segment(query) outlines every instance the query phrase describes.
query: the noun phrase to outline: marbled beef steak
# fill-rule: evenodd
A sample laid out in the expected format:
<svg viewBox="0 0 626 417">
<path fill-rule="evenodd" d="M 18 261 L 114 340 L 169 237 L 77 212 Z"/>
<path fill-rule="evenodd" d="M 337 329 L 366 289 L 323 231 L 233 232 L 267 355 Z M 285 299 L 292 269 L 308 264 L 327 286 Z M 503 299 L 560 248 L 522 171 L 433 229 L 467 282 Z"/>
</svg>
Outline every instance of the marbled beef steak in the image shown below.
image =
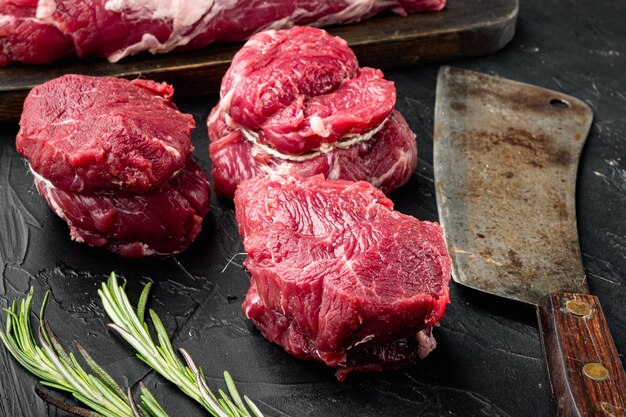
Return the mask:
<svg viewBox="0 0 626 417">
<path fill-rule="evenodd" d="M 171 86 L 147 80 L 130 81 L 111 77 L 93 77 L 78 75 L 68 75 L 50 81 L 34 88 L 26 99 L 16 142 L 17 150 L 27 157 L 33 170 L 58 187 L 71 192 L 93 191 L 110 189 L 137 192 L 146 192 L 163 184 L 184 167 L 186 159 L 193 149 L 190 139 L 191 132 L 195 125 L 193 116 L 179 112 L 171 100 L 174 91 Z"/>
<path fill-rule="evenodd" d="M 175 49 L 192 49 L 204 47 L 215 42 L 242 41 L 259 30 L 284 28 L 299 24 L 316 26 L 355 22 L 370 17 L 383 10 L 390 9 L 399 14 L 444 8 L 445 0 L 300 0 L 293 1 L 275 0 L 56 0 L 0 0 L 0 66 L 15 62 L 31 64 L 44 64 L 73 55 L 105 57 L 114 62 L 126 56 L 145 51 L 156 53 L 168 52 Z"/>
<path fill-rule="evenodd" d="M 320 175 L 307 178 L 272 176 L 242 182 L 235 195 L 236 216 L 247 254 L 245 265 L 251 275 L 251 286 L 243 305 L 246 314 L 269 340 L 280 345 L 289 353 L 298 358 L 321 361 L 330 366 L 341 366 L 336 376 L 343 380 L 350 371 L 374 371 L 405 366 L 428 354 L 435 346 L 430 330 L 444 315 L 449 299 L 448 284 L 451 272 L 451 263 L 445 245 L 441 227 L 436 223 L 421 221 L 393 210 L 393 203 L 379 190 L 368 183 L 325 179 Z"/>
<path fill-rule="evenodd" d="M 320 29 L 305 27 L 296 27 L 288 30 L 262 32 L 252 37 L 236 55 L 222 82 L 221 99 L 208 118 L 208 131 L 211 142 L 209 150 L 213 164 L 212 171 L 217 191 L 231 197 L 239 183 L 247 179 L 273 173 L 306 176 L 322 174 L 329 179 L 365 180 L 390 193 L 406 182 L 415 168 L 417 157 L 415 137 L 401 114 L 394 110 L 396 91 L 393 83 L 384 79 L 381 71 L 370 68 L 359 68 L 356 57 L 345 41 Z"/>
<path fill-rule="evenodd" d="M 131 195 L 120 193 L 72 193 L 56 187 L 39 175 L 34 174 L 37 189 L 57 215 L 68 223 L 72 240 L 108 249 L 123 256 L 134 258 L 146 256 L 170 256 L 185 250 L 201 231 L 203 218 L 209 212 L 210 196 L 210 187 L 207 176 L 193 160 L 188 159 L 186 165 L 177 176 L 153 192 Z"/>
<path fill-rule="evenodd" d="M 77 241 L 108 249 L 127 257 L 170 256 L 187 248 L 201 230 L 202 220 L 209 210 L 210 187 L 207 176 L 189 156 L 193 149 L 190 136 L 195 123 L 191 115 L 181 113 L 171 101 L 174 90 L 171 86 L 147 80 L 130 81 L 116 78 L 68 75 L 50 81 L 34 88 L 26 99 L 16 142 L 17 149 L 27 159 L 38 190 L 55 212 L 69 224 L 71 237 Z"/>
</svg>

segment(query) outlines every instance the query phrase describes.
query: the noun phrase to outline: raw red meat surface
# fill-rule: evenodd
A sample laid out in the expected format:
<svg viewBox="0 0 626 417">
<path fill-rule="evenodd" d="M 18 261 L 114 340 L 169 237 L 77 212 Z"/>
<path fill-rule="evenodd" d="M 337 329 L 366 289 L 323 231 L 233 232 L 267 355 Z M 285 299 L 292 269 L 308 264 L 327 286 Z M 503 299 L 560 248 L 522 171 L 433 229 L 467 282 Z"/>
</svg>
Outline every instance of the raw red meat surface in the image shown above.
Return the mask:
<svg viewBox="0 0 626 417">
<path fill-rule="evenodd" d="M 0 0 L 0 67 L 15 62 L 21 62 L 27 64 L 46 64 L 55 60 L 64 58 L 72 55 L 74 49 L 72 40 L 64 35 L 59 29 L 52 25 L 44 23 L 36 18 L 38 0 L 24 0 L 18 1 Z"/>
<path fill-rule="evenodd" d="M 106 57 L 112 62 L 145 50 L 155 54 L 173 50 L 201 48 L 215 42 L 240 41 L 261 30 L 286 28 L 298 24 L 318 26 L 354 22 L 370 17 L 383 10 L 390 9 L 399 14 L 418 11 L 441 10 L 446 0 L 331 0 L 327 1 L 241 0 L 216 1 L 211 0 L 0 0 L 0 65 L 16 62 L 43 64 L 64 58 L 73 53 L 81 57 L 88 56 Z"/>
<path fill-rule="evenodd" d="M 182 169 L 188 156 L 193 149 L 190 139 L 191 130 L 196 126 L 191 115 L 181 113 L 171 101 L 173 90 L 171 86 L 147 80 L 127 80 L 109 77 L 91 77 L 79 75 L 68 75 L 50 81 L 34 88 L 26 99 L 16 142 L 17 149 L 28 159 L 33 170 L 61 189 L 73 192 L 90 192 L 107 189 L 137 192 L 146 192 L 164 184 L 178 171 Z"/>
<path fill-rule="evenodd" d="M 195 123 L 191 115 L 181 113 L 171 101 L 174 91 L 171 86 L 147 80 L 127 80 L 76 75 L 67 75 L 33 88 L 26 99 L 16 142 L 18 151 L 26 157 L 37 188 L 54 212 L 67 222 L 73 239 L 94 246 L 103 247 L 127 257 L 158 256 L 171 256 L 187 248 L 201 230 L 203 217 L 209 212 L 210 185 L 206 175 L 189 155 L 193 149 L 190 136 Z"/>
<path fill-rule="evenodd" d="M 177 176 L 155 191 L 143 194 L 131 195 L 116 193 L 71 193 L 55 187 L 41 176 L 35 174 L 35 184 L 39 192 L 46 200 L 55 213 L 68 223 L 72 239 L 93 246 L 102 247 L 126 257 L 135 258 L 150 256 L 166 257 L 174 255 L 184 250 L 191 244 L 202 229 L 202 220 L 209 211 L 210 195 L 210 187 L 207 176 L 196 163 L 188 159 L 185 167 Z"/>
<path fill-rule="evenodd" d="M 262 32 L 252 37 L 236 55 L 222 82 L 220 108 L 241 128 L 255 131 L 258 142 L 270 145 L 279 152 L 289 154 L 301 154 L 319 149 L 322 144 L 331 144 L 350 134 L 361 134 L 378 126 L 392 110 L 395 104 L 395 88 L 392 82 L 384 80 L 382 72 L 369 68 L 359 69 L 357 59 L 345 40 L 330 35 L 323 30 L 307 27 L 297 27 L 287 30 Z"/>
<path fill-rule="evenodd" d="M 345 41 L 320 29 L 308 27 L 295 27 L 288 30 L 262 32 L 252 37 L 236 55 L 222 82 L 220 101 L 207 119 L 213 174 L 217 191 L 231 197 L 240 181 L 271 173 L 309 175 L 322 174 L 329 179 L 367 180 L 389 193 L 404 184 L 413 172 L 417 159 L 415 137 L 402 116 L 395 110 L 396 92 L 393 83 L 384 79 L 381 71 L 370 68 L 359 68 L 355 55 Z"/>
<path fill-rule="evenodd" d="M 443 318 L 449 299 L 448 284 L 451 272 L 451 262 L 447 252 L 441 227 L 436 223 L 421 221 L 393 210 L 393 204 L 382 192 L 366 182 L 329 181 L 320 176 L 306 178 L 272 176 L 242 182 L 235 195 L 236 215 L 247 256 L 244 264 L 251 274 L 251 286 L 243 305 L 246 314 L 269 340 L 280 345 L 289 353 L 299 358 L 322 361 L 330 366 L 341 366 L 337 378 L 344 379 L 350 371 L 373 371 L 404 366 L 429 353 L 435 346 L 430 329 Z"/>
<path fill-rule="evenodd" d="M 295 174 L 305 177 L 321 174 L 328 179 L 365 180 L 378 187 L 385 193 L 391 192 L 404 184 L 414 171 L 417 161 L 417 149 L 415 137 L 402 115 L 394 110 L 387 121 L 384 128 L 369 140 L 344 149 L 338 149 L 305 161 L 291 161 L 272 156 L 245 139 L 240 131 L 232 131 L 218 140 L 212 142 L 209 148 L 210 157 L 213 162 L 212 173 L 215 188 L 225 195 L 232 198 L 239 183 L 245 180 L 274 173 L 283 174 Z"/>
</svg>

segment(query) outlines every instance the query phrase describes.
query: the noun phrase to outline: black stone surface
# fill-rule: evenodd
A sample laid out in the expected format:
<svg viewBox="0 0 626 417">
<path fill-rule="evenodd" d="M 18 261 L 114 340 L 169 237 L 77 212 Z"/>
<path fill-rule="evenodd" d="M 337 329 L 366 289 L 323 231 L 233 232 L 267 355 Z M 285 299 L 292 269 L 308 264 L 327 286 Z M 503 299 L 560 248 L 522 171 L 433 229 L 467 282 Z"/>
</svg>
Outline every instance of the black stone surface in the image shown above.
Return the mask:
<svg viewBox="0 0 626 417">
<path fill-rule="evenodd" d="M 172 416 L 196 417 L 206 413 L 135 359 L 126 344 L 105 329 L 106 320 L 96 294 L 97 287 L 112 269 L 128 279 L 131 298 L 136 301 L 142 284 L 151 278 L 155 283 L 151 305 L 162 317 L 176 347 L 185 347 L 204 369 L 212 386 L 221 387 L 221 371 L 229 369 L 242 391 L 254 399 L 267 416 L 551 416 L 552 405 L 544 368 L 534 309 L 452 284 L 450 306 L 441 326 L 434 331 L 439 347 L 423 362 L 402 371 L 350 376 L 345 383 L 336 382 L 332 368 L 296 360 L 265 340 L 245 318 L 240 307 L 249 282 L 238 257 L 221 273 L 230 258 L 243 250 L 237 231 L 231 202 L 214 199 L 201 236 L 188 251 L 170 260 L 129 260 L 70 241 L 66 225 L 54 215 L 37 194 L 23 162 L 13 147 L 17 125 L 0 126 L 0 307 L 25 294 L 29 286 L 35 286 L 38 306 L 46 290 L 52 290 L 47 318 L 65 346 L 77 339 L 124 387 L 144 380 Z M 498 54 L 452 64 L 556 89 L 583 99 L 594 109 L 595 121 L 580 164 L 577 199 L 579 234 L 591 291 L 600 298 L 619 353 L 626 354 L 626 7 L 618 1 L 563 0 L 550 2 L 523 0 L 517 33 L 512 43 Z M 437 65 L 389 71 L 385 75 L 397 83 L 398 106 L 418 136 L 420 163 L 409 184 L 391 196 L 399 210 L 424 219 L 437 219 L 432 168 L 432 129 Z M 0 417 L 65 416 L 69 415 L 45 404 L 33 392 L 36 381 L 0 347 Z M 199 126 L 193 133 L 196 159 L 209 171 L 205 120 L 217 96 L 177 102 L 183 111 L 193 113 Z"/>
</svg>

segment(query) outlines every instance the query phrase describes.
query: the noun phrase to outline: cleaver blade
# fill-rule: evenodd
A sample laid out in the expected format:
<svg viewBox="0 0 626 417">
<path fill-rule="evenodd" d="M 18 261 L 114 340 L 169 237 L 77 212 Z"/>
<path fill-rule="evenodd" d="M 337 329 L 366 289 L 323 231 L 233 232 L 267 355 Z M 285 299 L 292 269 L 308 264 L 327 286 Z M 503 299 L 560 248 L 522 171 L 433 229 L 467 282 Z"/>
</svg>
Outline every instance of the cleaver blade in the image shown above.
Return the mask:
<svg viewBox="0 0 626 417">
<path fill-rule="evenodd" d="M 438 212 L 453 265 L 453 278 L 456 282 L 492 294 L 536 305 L 544 353 L 558 416 L 626 416 L 626 376 L 597 297 L 589 295 L 578 239 L 575 208 L 575 192 L 578 161 L 593 119 L 592 110 L 580 100 L 554 91 L 493 76 L 451 67 L 442 67 L 438 77 L 435 112 L 434 143 L 434 170 Z"/>
<path fill-rule="evenodd" d="M 593 118 L 592 110 L 580 100 L 552 91 L 470 71 L 447 67 L 440 71 L 436 102 L 434 159 L 438 209 L 453 263 L 453 279 L 461 284 L 504 297 L 535 304 L 546 294 L 557 291 L 587 293 L 588 289 L 578 240 L 575 209 L 575 190 L 578 161 Z"/>
</svg>

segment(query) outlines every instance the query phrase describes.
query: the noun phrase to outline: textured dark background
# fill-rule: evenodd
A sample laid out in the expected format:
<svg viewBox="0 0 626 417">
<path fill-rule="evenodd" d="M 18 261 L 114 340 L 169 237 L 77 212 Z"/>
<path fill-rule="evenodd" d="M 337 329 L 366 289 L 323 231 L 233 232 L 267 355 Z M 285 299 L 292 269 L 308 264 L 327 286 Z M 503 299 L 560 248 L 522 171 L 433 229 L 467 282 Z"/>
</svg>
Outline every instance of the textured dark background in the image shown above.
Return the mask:
<svg viewBox="0 0 626 417">
<path fill-rule="evenodd" d="M 160 314 L 177 347 L 186 347 L 204 368 L 211 386 L 221 386 L 221 371 L 229 369 L 243 392 L 254 398 L 266 415 L 283 416 L 546 416 L 553 413 L 533 308 L 452 285 L 452 300 L 445 318 L 435 333 L 439 347 L 422 363 L 402 371 L 352 376 L 344 383 L 337 383 L 330 368 L 293 359 L 276 346 L 269 344 L 243 316 L 240 305 L 249 282 L 240 265 L 232 264 L 221 274 L 230 257 L 242 251 L 231 203 L 214 199 L 201 236 L 187 252 L 170 260 L 128 260 L 69 241 L 66 225 L 52 213 L 36 193 L 22 161 L 14 149 L 15 125 L 0 126 L 0 307 L 25 294 L 30 284 L 36 288 L 37 306 L 46 289 L 52 291 L 47 317 L 65 346 L 78 339 L 122 385 L 132 385 L 143 379 L 172 416 L 203 416 L 203 411 L 133 357 L 126 344 L 105 329 L 106 321 L 95 290 L 112 269 L 128 279 L 131 299 L 136 301 L 141 285 L 149 279 L 156 281 L 151 306 Z M 626 8 L 619 1 L 556 1 L 522 0 L 517 33 L 512 43 L 496 55 L 453 63 L 459 66 L 556 89 L 583 99 L 594 109 L 595 119 L 580 165 L 577 200 L 580 239 L 591 292 L 600 297 L 619 352 L 626 353 Z M 432 129 L 437 65 L 386 71 L 387 77 L 397 83 L 398 107 L 417 134 L 421 161 L 409 184 L 391 196 L 399 210 L 430 221 L 437 218 L 432 171 Z M 68 415 L 44 404 L 32 392 L 37 380 L 24 371 L 0 347 L 0 416 L 12 417 Z M 205 120 L 217 96 L 177 101 L 183 111 L 193 113 L 199 126 L 194 132 L 195 157 L 209 171 Z"/>
</svg>

